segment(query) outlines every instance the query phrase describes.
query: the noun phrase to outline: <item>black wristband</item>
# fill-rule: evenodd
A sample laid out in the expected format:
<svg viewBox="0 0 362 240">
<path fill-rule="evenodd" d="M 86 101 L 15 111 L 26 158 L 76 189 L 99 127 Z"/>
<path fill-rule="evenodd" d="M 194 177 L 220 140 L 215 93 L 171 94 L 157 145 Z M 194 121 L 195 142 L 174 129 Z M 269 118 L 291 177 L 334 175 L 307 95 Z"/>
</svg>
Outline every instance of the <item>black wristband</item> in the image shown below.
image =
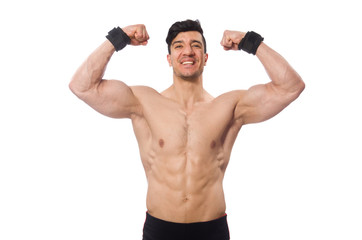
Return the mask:
<svg viewBox="0 0 362 240">
<path fill-rule="evenodd" d="M 114 28 L 110 31 L 109 31 L 107 36 L 106 37 L 113 45 L 115 48 L 115 49 L 117 52 L 122 49 L 128 44 L 129 44 L 131 40 L 127 34 L 119 27 L 115 28 Z"/>
<path fill-rule="evenodd" d="M 238 46 L 239 50 L 243 50 L 251 54 L 255 55 L 258 48 L 261 43 L 264 39 L 261 35 L 252 31 L 250 31 L 246 33 L 246 34 L 239 44 Z"/>
</svg>

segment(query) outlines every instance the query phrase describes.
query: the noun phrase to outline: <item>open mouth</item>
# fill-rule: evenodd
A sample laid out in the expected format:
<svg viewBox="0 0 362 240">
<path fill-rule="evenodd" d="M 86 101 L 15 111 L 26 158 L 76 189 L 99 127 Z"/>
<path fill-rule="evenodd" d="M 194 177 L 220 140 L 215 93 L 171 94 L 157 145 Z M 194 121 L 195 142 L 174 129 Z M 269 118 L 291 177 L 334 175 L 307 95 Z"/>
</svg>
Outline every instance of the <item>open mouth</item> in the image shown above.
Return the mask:
<svg viewBox="0 0 362 240">
<path fill-rule="evenodd" d="M 181 65 L 192 65 L 195 63 L 192 61 L 186 61 L 181 63 L 183 64 Z"/>
</svg>

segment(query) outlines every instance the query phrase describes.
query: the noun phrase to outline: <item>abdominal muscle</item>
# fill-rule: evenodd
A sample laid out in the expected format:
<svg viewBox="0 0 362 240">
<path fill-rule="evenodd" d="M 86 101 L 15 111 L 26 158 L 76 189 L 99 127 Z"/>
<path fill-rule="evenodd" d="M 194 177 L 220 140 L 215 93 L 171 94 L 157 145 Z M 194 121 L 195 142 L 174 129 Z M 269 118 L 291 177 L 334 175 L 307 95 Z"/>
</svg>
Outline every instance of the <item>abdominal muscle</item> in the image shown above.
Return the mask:
<svg viewBox="0 0 362 240">
<path fill-rule="evenodd" d="M 147 206 L 148 213 L 155 217 L 168 221 L 183 223 L 200 222 L 213 220 L 218 218 L 225 214 L 225 202 L 222 184 L 224 173 L 224 160 L 218 155 L 206 156 L 202 157 L 195 154 L 183 154 L 179 156 L 158 156 L 150 160 L 145 168 L 148 181 Z"/>
</svg>

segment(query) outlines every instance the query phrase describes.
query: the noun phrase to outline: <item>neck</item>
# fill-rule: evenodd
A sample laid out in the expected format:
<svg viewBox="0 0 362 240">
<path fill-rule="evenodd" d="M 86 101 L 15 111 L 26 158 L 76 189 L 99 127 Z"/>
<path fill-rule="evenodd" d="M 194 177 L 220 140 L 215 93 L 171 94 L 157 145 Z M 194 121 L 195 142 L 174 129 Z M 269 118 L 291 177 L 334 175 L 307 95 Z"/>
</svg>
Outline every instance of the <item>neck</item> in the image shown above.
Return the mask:
<svg viewBox="0 0 362 240">
<path fill-rule="evenodd" d="M 179 103 L 187 109 L 192 109 L 193 105 L 198 102 L 204 101 L 205 99 L 205 92 L 203 88 L 203 85 L 202 76 L 200 76 L 196 79 L 186 79 L 188 80 L 177 78 L 175 75 L 173 84 L 170 90 L 172 90 L 173 94 L 172 95 L 173 100 L 177 101 Z"/>
</svg>

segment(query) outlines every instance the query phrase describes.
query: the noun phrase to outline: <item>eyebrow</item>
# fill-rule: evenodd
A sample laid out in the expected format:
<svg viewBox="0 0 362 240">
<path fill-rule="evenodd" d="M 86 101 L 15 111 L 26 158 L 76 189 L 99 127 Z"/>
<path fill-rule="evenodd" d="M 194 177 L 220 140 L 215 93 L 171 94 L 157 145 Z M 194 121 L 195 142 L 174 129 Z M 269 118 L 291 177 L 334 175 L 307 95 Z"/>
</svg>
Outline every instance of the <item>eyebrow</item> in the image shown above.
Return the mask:
<svg viewBox="0 0 362 240">
<path fill-rule="evenodd" d="M 179 43 L 184 43 L 184 41 L 183 40 L 180 40 L 176 41 L 171 44 L 172 46 Z M 202 42 L 197 40 L 192 40 L 191 43 L 197 43 L 202 45 Z"/>
</svg>

